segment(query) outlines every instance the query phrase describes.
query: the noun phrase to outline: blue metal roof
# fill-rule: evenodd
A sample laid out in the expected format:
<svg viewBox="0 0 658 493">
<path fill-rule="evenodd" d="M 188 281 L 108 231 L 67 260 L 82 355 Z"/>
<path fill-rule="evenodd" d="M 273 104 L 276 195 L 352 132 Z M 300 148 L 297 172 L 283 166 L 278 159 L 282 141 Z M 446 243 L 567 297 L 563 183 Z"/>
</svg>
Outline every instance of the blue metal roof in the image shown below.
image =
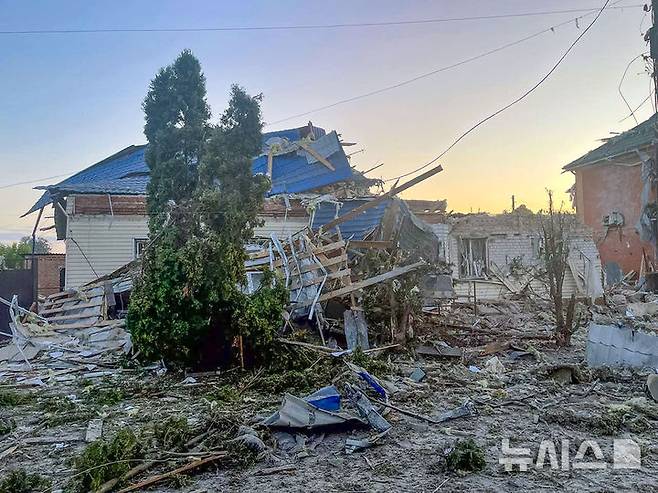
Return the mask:
<svg viewBox="0 0 658 493">
<path fill-rule="evenodd" d="M 323 164 L 308 157 L 305 151 L 296 151 L 273 156 L 272 185 L 269 195 L 284 193 L 300 193 L 354 178 L 352 169 L 335 132 L 328 134 L 322 128 L 306 126 L 298 128 L 282 130 L 263 134 L 263 143 L 273 137 L 285 138 L 292 142 L 298 141 L 306 136 L 312 131 L 318 142 L 324 143 L 323 148 L 335 151 L 329 155 L 322 156 L 334 166 L 334 172 Z M 29 214 L 51 203 L 53 199 L 51 192 L 68 193 L 141 194 L 146 194 L 149 169 L 144 157 L 146 145 L 129 147 L 83 170 L 55 185 L 36 187 L 47 190 L 25 215 Z M 267 174 L 267 155 L 261 155 L 253 159 L 253 173 Z"/>
<path fill-rule="evenodd" d="M 351 179 L 353 175 L 349 162 L 341 146 L 336 133 L 332 132 L 320 138 L 324 140 L 333 140 L 336 151 L 325 158 L 335 167 L 334 172 L 320 162 L 308 163 L 305 152 L 293 152 L 273 157 L 272 178 L 272 187 L 269 195 L 284 193 L 299 193 L 346 180 Z M 253 160 L 253 172 L 266 174 L 268 156 L 262 155 Z"/>
<path fill-rule="evenodd" d="M 392 199 L 388 199 L 373 207 L 365 211 L 356 217 L 345 222 L 339 225 L 343 239 L 363 240 L 365 235 L 380 225 L 384 216 L 385 212 Z M 315 230 L 333 220 L 336 216 L 336 204 L 328 202 L 322 202 L 317 206 L 313 220 L 312 229 Z M 351 200 L 345 200 L 338 212 L 339 217 L 368 202 L 368 199 L 355 199 Z M 333 228 L 330 232 L 335 233 L 337 228 Z"/>
</svg>

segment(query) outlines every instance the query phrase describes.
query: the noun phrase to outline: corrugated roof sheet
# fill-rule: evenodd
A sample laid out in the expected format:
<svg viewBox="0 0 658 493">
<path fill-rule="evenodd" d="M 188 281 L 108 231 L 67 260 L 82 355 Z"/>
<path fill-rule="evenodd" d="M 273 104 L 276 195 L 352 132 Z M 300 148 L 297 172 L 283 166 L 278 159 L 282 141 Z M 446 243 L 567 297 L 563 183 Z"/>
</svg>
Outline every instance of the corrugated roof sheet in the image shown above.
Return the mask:
<svg viewBox="0 0 658 493">
<path fill-rule="evenodd" d="M 274 156 L 271 195 L 283 193 L 299 193 L 351 179 L 354 175 L 335 131 L 328 134 L 322 128 L 306 126 L 300 128 L 277 131 L 263 134 L 263 143 L 273 137 L 285 138 L 293 142 L 298 141 L 308 135 L 311 129 L 322 149 L 331 149 L 336 151 L 324 157 L 335 167 L 334 172 L 318 161 L 308 163 L 306 151 L 297 151 L 282 155 Z M 47 189 L 43 195 L 26 214 L 36 211 L 52 202 L 51 192 L 74 193 L 145 194 L 148 181 L 148 168 L 144 156 L 146 145 L 129 147 L 83 170 L 55 185 L 36 188 Z M 253 159 L 253 173 L 267 174 L 267 155 L 261 155 Z"/>
<path fill-rule="evenodd" d="M 563 167 L 563 170 L 568 171 L 578 167 L 591 164 L 612 158 L 649 145 L 656 140 L 656 131 L 655 127 L 656 117 L 654 114 L 652 117 L 629 130 L 609 139 L 602 145 Z"/>
<path fill-rule="evenodd" d="M 368 233 L 380 225 L 386 210 L 392 199 L 388 199 L 374 207 L 368 209 L 358 216 L 339 225 L 343 239 L 363 240 Z M 336 204 L 328 202 L 322 202 L 317 206 L 313 220 L 312 229 L 315 230 L 328 223 L 336 217 Z M 343 215 L 369 201 L 366 199 L 354 199 L 352 200 L 345 200 L 338 213 L 339 216 Z M 335 233 L 337 229 L 333 228 L 330 232 Z"/>
</svg>

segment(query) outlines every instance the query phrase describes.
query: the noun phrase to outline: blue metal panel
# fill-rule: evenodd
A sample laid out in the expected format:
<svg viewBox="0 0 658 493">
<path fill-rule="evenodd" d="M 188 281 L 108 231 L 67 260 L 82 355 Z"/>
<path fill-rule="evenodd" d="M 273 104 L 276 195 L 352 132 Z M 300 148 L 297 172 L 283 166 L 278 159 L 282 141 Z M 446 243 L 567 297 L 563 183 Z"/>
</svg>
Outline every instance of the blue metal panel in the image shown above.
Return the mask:
<svg viewBox="0 0 658 493">
<path fill-rule="evenodd" d="M 55 190 L 71 193 L 104 193 L 127 194 L 145 194 L 149 176 L 134 176 L 147 174 L 149 170 L 145 160 L 146 145 L 128 147 L 105 159 L 50 187 L 41 187 L 47 190 L 25 215 L 36 211 L 52 202 L 52 195 L 48 190 Z M 318 162 L 308 164 L 306 157 L 295 152 L 274 157 L 271 195 L 282 193 L 298 193 L 350 179 L 354 176 L 348 160 L 338 142 L 338 151 L 326 158 L 335 168 L 335 172 Z M 291 141 L 298 141 L 307 127 L 271 132 L 263 134 L 263 142 L 272 137 L 284 137 Z M 259 156 L 253 160 L 253 173 L 267 173 L 267 156 Z M 323 128 L 314 127 L 316 138 L 327 135 Z"/>
<path fill-rule="evenodd" d="M 380 225 L 384 216 L 386 210 L 390 203 L 390 198 L 377 205 L 365 211 L 358 216 L 339 225 L 342 237 L 345 239 L 362 240 L 365 235 Z M 312 229 L 315 230 L 334 219 L 336 214 L 336 205 L 332 203 L 324 202 L 319 204 L 315 212 Z M 349 212 L 367 202 L 367 200 L 359 199 L 349 200 L 344 202 L 338 213 L 339 217 Z M 337 229 L 333 228 L 330 232 L 335 233 Z"/>
</svg>

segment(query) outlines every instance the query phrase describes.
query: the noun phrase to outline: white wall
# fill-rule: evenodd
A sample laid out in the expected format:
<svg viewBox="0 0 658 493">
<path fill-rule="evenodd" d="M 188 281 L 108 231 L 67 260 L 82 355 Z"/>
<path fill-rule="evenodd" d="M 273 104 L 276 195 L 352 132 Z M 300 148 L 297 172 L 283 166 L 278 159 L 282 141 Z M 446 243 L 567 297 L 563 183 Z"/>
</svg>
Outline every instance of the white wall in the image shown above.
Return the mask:
<svg viewBox="0 0 658 493">
<path fill-rule="evenodd" d="M 468 235 L 472 237 L 486 237 L 489 265 L 495 263 L 506 275 L 509 271 L 509 264 L 514 257 L 522 257 L 524 266 L 538 265 L 542 260 L 537 258 L 533 248 L 532 238 L 538 238 L 540 234 L 515 233 L 488 235 L 484 230 L 481 235 Z M 579 270 L 585 271 L 589 276 L 588 287 L 592 296 L 597 297 L 603 293 L 600 280 L 601 266 L 598 250 L 592 239 L 584 236 L 579 236 L 571 240 L 570 259 Z M 435 224 L 431 226 L 438 238 L 446 243 L 446 261 L 452 264 L 452 274 L 455 281 L 455 290 L 458 296 L 468 297 L 472 296 L 473 282 L 459 281 L 459 261 L 458 238 L 450 232 L 450 226 L 445 224 Z M 510 294 L 509 290 L 493 276 L 491 280 L 478 282 L 477 288 L 477 296 L 481 299 L 496 299 Z M 568 268 L 563 285 L 563 292 L 565 297 L 570 297 L 572 293 L 577 294 L 576 280 Z M 540 287 L 533 284 L 536 289 Z"/>
<path fill-rule="evenodd" d="M 119 216 L 95 215 L 74 215 L 69 217 L 66 244 L 66 277 L 65 282 L 66 288 L 77 287 L 89 282 L 100 276 L 110 273 L 134 259 L 134 239 L 148 238 L 148 219 L 144 216 Z"/>
<path fill-rule="evenodd" d="M 66 243 L 66 274 L 65 285 L 67 289 L 80 286 L 94 280 L 98 277 L 110 273 L 134 259 L 134 240 L 148 238 L 148 218 L 144 216 L 70 215 L 68 222 L 68 229 Z M 309 218 L 297 217 L 285 219 L 281 218 L 266 217 L 264 226 L 255 229 L 255 236 L 270 238 L 271 231 L 283 238 L 305 228 Z"/>
<path fill-rule="evenodd" d="M 280 238 L 286 238 L 290 235 L 299 232 L 308 226 L 309 218 L 307 217 L 294 217 L 290 218 L 276 217 L 263 217 L 265 222 L 262 227 L 254 228 L 254 237 L 269 238 L 271 233 L 275 233 Z"/>
</svg>

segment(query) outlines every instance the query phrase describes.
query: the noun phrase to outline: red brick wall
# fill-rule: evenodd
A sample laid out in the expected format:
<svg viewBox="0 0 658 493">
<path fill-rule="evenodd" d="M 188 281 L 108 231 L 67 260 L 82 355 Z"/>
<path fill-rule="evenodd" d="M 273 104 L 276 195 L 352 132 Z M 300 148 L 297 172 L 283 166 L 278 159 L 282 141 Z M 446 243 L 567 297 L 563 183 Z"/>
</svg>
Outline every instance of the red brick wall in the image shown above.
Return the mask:
<svg viewBox="0 0 658 493">
<path fill-rule="evenodd" d="M 146 196 L 142 195 L 112 195 L 111 197 L 107 195 L 86 195 L 74 195 L 74 201 L 73 214 L 79 214 L 98 215 L 102 214 L 127 215 L 146 215 Z"/>
<path fill-rule="evenodd" d="M 65 254 L 41 254 L 43 255 L 36 255 L 38 271 L 38 295 L 47 296 L 60 291 L 60 270 L 64 268 L 65 264 Z"/>
<path fill-rule="evenodd" d="M 641 193 L 643 185 L 641 177 L 641 166 L 623 166 L 609 164 L 587 167 L 576 170 L 577 214 L 582 221 L 594 230 L 594 240 L 598 247 L 603 265 L 609 262 L 616 262 L 625 273 L 632 271 L 639 272 L 643 249 L 649 259 L 654 257 L 654 249 L 651 243 L 642 241 L 636 228 L 641 212 Z M 607 228 L 602 225 L 603 216 L 610 214 L 614 209 L 621 212 L 624 217 L 624 226 L 620 228 Z"/>
</svg>

